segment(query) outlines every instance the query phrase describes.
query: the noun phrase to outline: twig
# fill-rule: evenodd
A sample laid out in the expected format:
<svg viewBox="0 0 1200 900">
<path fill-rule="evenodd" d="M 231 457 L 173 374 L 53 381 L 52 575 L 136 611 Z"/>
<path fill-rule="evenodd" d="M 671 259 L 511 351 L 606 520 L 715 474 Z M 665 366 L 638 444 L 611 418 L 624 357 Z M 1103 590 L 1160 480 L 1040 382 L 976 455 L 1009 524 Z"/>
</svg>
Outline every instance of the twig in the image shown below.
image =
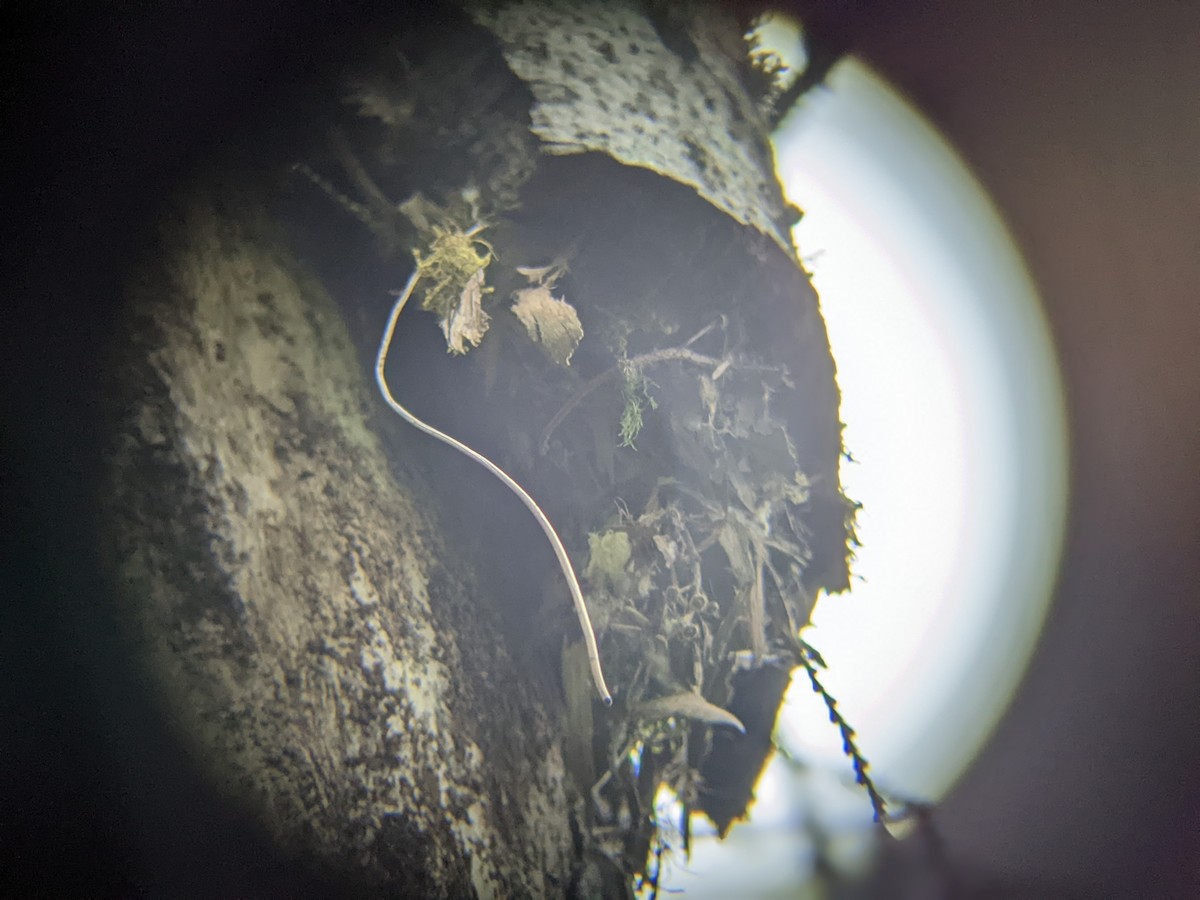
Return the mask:
<svg viewBox="0 0 1200 900">
<path fill-rule="evenodd" d="M 857 782 L 867 791 L 872 807 L 875 821 L 881 825 L 886 821 L 886 803 L 868 774 L 869 765 L 854 741 L 855 732 L 838 711 L 836 699 L 832 697 L 821 683 L 816 673 L 816 666 L 823 663 L 819 654 L 804 643 L 805 652 L 800 655 L 800 661 L 805 669 L 811 683 L 813 691 L 821 696 L 828 710 L 830 721 L 839 728 L 843 739 L 843 748 L 845 755 L 851 759 Z"/>
<path fill-rule="evenodd" d="M 425 433 L 450 446 L 477 462 L 504 483 L 523 503 L 536 519 L 552 546 L 570 590 L 586 645 L 592 678 L 604 706 L 611 706 L 613 701 L 604 679 L 594 632 L 582 591 L 573 567 L 559 536 L 540 507 L 521 486 L 491 460 L 464 444 L 419 419 L 394 399 L 388 387 L 384 373 L 387 355 L 399 316 L 412 294 L 420 277 L 419 266 L 411 276 L 394 304 L 381 340 L 376 363 L 376 381 L 388 405 L 407 422 Z"/>
<path fill-rule="evenodd" d="M 354 152 L 348 140 L 340 129 L 333 129 L 329 136 L 330 145 L 345 172 L 369 199 L 378 216 L 389 217 L 396 215 L 397 209 L 382 192 Z"/>
<path fill-rule="evenodd" d="M 337 204 L 357 219 L 369 229 L 374 229 L 376 220 L 372 210 L 367 206 L 351 199 L 336 189 L 330 181 L 318 173 L 305 163 L 297 163 L 293 165 L 293 170 L 303 175 Z"/>
<path fill-rule="evenodd" d="M 761 660 L 766 654 L 765 598 L 763 573 L 765 552 L 761 546 L 756 546 L 754 552 L 755 578 L 749 594 L 748 624 L 750 631 L 750 640 L 751 650 L 756 660 Z"/>
</svg>

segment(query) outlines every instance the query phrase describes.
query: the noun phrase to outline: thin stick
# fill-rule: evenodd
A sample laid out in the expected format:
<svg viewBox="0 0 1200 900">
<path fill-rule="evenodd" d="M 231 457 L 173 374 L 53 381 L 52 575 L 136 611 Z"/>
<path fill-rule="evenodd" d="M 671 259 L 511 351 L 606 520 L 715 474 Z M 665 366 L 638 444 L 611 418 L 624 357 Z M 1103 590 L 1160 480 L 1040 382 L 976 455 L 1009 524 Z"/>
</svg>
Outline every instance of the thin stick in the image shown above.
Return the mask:
<svg viewBox="0 0 1200 900">
<path fill-rule="evenodd" d="M 478 463 L 502 481 L 523 503 L 536 519 L 552 546 L 570 590 L 585 642 L 593 681 L 604 706 L 611 706 L 613 701 L 605 682 L 601 666 L 596 639 L 582 591 L 571 562 L 557 533 L 544 513 L 530 495 L 504 471 L 487 458 L 473 449 L 420 420 L 394 399 L 387 385 L 384 373 L 385 362 L 399 316 L 415 289 L 420 272 L 415 269 L 393 307 L 379 347 L 376 364 L 376 380 L 388 405 L 407 422 L 425 433 L 454 448 Z"/>
</svg>

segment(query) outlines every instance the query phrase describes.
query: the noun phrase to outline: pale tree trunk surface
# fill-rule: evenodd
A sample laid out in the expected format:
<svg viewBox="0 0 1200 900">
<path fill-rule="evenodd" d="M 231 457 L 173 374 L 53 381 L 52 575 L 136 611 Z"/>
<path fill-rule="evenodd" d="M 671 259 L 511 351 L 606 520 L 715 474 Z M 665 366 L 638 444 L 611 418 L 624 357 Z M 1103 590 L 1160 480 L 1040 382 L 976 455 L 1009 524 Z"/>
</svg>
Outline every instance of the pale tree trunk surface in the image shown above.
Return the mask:
<svg viewBox="0 0 1200 900">
<path fill-rule="evenodd" d="M 402 872 L 405 885 L 433 895 L 553 893 L 569 866 L 569 844 L 561 751 L 543 708 L 510 689 L 517 676 L 497 641 L 485 592 L 465 578 L 412 491 L 399 482 L 368 422 L 371 398 L 351 343 L 328 296 L 289 256 L 254 210 L 221 213 L 203 199 L 193 197 L 162 239 L 162 270 L 138 276 L 130 289 L 132 356 L 123 370 L 142 391 L 114 458 L 116 539 L 121 577 L 146 634 L 147 660 L 168 691 L 166 702 L 229 791 L 258 805 L 278 839 L 387 881 Z"/>
<path fill-rule="evenodd" d="M 126 290 L 125 332 L 113 355 L 108 556 L 131 640 L 175 735 L 215 786 L 259 820 L 282 854 L 332 873 L 338 883 L 395 897 L 625 896 L 664 840 L 648 822 L 660 783 L 725 829 L 742 814 L 769 747 L 775 713 L 817 590 L 843 590 L 852 511 L 836 480 L 841 445 L 833 367 L 813 292 L 795 259 L 740 23 L 711 5 L 487 4 L 399 27 L 341 73 L 306 145 L 202 174 L 168 203 Z M 617 703 L 607 711 L 583 688 L 565 646 L 579 637 L 559 572 L 526 511 L 472 464 L 393 419 L 369 379 L 375 345 L 390 302 L 440 227 L 487 223 L 490 332 L 468 356 L 449 355 L 432 319 L 414 307 L 403 316 L 387 378 L 418 414 L 491 455 L 543 502 L 583 577 Z M 523 267 L 541 265 L 565 256 L 569 274 L 553 289 L 577 310 L 584 337 L 569 368 L 547 360 L 507 308 Z M 645 421 L 633 449 L 617 437 L 632 401 Z M 705 709 L 652 705 L 683 694 L 704 696 Z M 711 717 L 718 707 L 740 718 L 745 737 Z M 599 547 L 617 548 L 619 569 L 602 565 Z"/>
</svg>

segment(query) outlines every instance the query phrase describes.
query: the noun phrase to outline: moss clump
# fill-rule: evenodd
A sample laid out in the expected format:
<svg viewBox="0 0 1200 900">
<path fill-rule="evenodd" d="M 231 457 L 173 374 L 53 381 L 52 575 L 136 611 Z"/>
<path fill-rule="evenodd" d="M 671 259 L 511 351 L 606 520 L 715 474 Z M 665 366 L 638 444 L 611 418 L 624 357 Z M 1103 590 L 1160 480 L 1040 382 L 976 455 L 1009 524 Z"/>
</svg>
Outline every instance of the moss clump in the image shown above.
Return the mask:
<svg viewBox="0 0 1200 900">
<path fill-rule="evenodd" d="M 434 225 L 431 229 L 433 237 L 426 252 L 414 251 L 419 279 L 425 288 L 421 307 L 437 314 L 450 352 L 464 355 L 472 346 L 478 346 L 489 328 L 490 317 L 483 307 L 483 298 L 493 290 L 485 284 L 485 270 L 495 256 L 490 244 L 477 236 L 479 227 L 464 231 Z"/>
<path fill-rule="evenodd" d="M 433 237 L 426 252 L 414 251 L 420 275 L 420 282 L 424 289 L 422 308 L 436 313 L 440 319 L 448 319 L 459 307 L 463 293 L 473 276 L 488 266 L 494 257 L 490 244 L 471 233 L 434 225 L 432 229 Z M 490 292 L 491 288 L 483 288 L 484 293 Z"/>
<path fill-rule="evenodd" d="M 626 569 L 632 555 L 632 547 L 628 534 L 620 529 L 598 533 L 588 533 L 589 561 L 584 574 L 590 582 L 617 589 L 629 581 Z"/>
</svg>

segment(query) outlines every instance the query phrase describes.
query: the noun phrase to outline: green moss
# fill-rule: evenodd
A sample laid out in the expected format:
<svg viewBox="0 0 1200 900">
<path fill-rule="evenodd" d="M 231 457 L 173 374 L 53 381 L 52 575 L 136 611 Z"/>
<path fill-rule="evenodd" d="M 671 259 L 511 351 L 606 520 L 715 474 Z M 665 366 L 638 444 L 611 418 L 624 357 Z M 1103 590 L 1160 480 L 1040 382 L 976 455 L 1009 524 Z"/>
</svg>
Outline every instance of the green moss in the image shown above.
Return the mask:
<svg viewBox="0 0 1200 900">
<path fill-rule="evenodd" d="M 632 555 L 632 546 L 628 535 L 625 531 L 614 530 L 598 533 L 588 533 L 589 561 L 584 573 L 586 578 L 594 584 L 604 584 L 616 588 L 628 581 L 626 569 Z"/>
<path fill-rule="evenodd" d="M 650 382 L 633 365 L 624 365 L 623 370 L 622 396 L 624 404 L 620 421 L 619 446 L 636 449 L 634 442 L 644 424 L 643 414 L 647 407 L 657 409 L 657 403 L 649 393 Z"/>
<path fill-rule="evenodd" d="M 422 308 L 435 312 L 442 320 L 448 319 L 460 304 L 463 292 L 472 276 L 489 265 L 494 256 L 490 245 L 478 237 L 455 229 L 449 229 L 434 225 L 432 229 L 433 237 L 425 253 L 418 250 L 415 254 L 421 282 L 424 288 Z M 491 288 L 484 288 L 484 293 L 490 292 Z"/>
</svg>

